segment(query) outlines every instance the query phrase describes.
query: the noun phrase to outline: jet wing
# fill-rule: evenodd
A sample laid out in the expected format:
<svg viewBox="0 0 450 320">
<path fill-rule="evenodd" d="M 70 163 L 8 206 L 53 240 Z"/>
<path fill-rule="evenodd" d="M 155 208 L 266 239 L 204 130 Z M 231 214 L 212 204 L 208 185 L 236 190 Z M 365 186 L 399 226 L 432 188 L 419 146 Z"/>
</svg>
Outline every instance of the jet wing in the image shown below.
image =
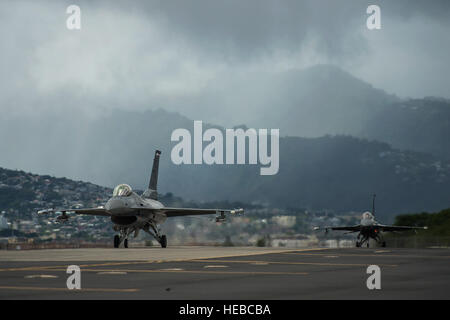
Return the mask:
<svg viewBox="0 0 450 320">
<path fill-rule="evenodd" d="M 418 230 L 425 230 L 429 228 L 427 227 L 421 227 L 403 226 L 397 226 L 381 225 L 377 225 L 378 229 L 381 231 L 386 232 L 399 231 Z"/>
<path fill-rule="evenodd" d="M 158 210 L 159 212 L 163 212 L 167 217 L 171 217 L 184 216 L 195 215 L 222 214 L 228 213 L 231 214 L 243 213 L 245 211 L 242 209 L 229 210 L 219 209 L 211 209 L 189 208 L 177 208 L 165 207 Z"/>
<path fill-rule="evenodd" d="M 60 209 L 56 210 L 54 209 L 50 209 L 42 210 L 38 211 L 38 214 L 43 215 L 43 214 L 56 213 L 71 213 L 88 215 L 101 216 L 110 216 L 110 215 L 104 208 L 100 207 L 96 208 L 92 208 L 78 209 Z"/>
<path fill-rule="evenodd" d="M 326 227 L 318 228 L 320 227 L 315 227 L 314 230 L 318 230 L 325 229 L 326 232 L 328 232 L 328 230 L 345 231 L 356 232 L 360 231 L 361 225 L 353 225 L 355 226 L 351 226 L 333 227 Z"/>
</svg>

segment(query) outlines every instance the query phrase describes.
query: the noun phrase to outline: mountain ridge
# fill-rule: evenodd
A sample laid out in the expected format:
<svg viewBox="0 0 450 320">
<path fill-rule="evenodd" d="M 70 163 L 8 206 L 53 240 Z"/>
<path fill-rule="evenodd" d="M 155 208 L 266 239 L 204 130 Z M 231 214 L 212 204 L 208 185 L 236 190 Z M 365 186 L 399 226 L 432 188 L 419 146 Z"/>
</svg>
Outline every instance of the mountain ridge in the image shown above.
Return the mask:
<svg viewBox="0 0 450 320">
<path fill-rule="evenodd" d="M 276 176 L 259 176 L 259 165 L 173 165 L 170 160 L 170 152 L 175 143 L 170 143 L 170 135 L 175 128 L 192 128 L 194 122 L 183 116 L 161 110 L 140 113 L 123 111 L 111 113 L 86 124 L 84 134 L 86 141 L 75 140 L 80 136 L 65 130 L 71 125 L 48 129 L 46 121 L 33 124 L 35 128 L 42 127 L 42 131 L 50 131 L 45 137 L 47 145 L 43 150 L 35 149 L 32 157 L 20 157 L 22 152 L 26 155 L 29 150 L 3 146 L 1 150 L 6 150 L 11 159 L 21 159 L 20 166 L 27 171 L 42 172 L 84 180 L 111 187 L 120 183 L 129 183 L 134 189 L 144 189 L 148 181 L 154 150 L 159 148 L 162 152 L 159 184 L 160 192 L 172 192 L 188 200 L 201 201 L 211 201 L 222 200 L 260 203 L 266 205 L 342 211 L 366 211 L 371 193 L 378 193 L 383 218 L 391 219 L 393 213 L 399 213 L 438 210 L 449 206 L 446 190 L 450 189 L 450 163 L 429 154 L 395 149 L 386 143 L 347 136 L 326 136 L 318 138 L 280 137 L 280 170 Z M 42 138 L 38 136 L 11 137 L 5 141 L 13 139 L 20 145 L 38 145 Z M 204 123 L 204 128 L 212 126 Z M 68 122 L 78 120 L 71 118 Z"/>
</svg>

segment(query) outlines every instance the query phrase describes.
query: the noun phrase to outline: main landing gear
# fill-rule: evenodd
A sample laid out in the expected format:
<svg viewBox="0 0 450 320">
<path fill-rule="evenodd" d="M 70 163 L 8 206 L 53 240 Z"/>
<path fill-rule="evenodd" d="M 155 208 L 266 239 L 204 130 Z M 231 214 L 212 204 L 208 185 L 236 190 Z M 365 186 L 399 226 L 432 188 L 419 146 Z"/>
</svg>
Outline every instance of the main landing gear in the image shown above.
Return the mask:
<svg viewBox="0 0 450 320">
<path fill-rule="evenodd" d="M 382 236 L 379 232 L 376 237 L 375 238 L 375 239 L 377 242 L 381 247 L 386 247 L 386 241 L 385 241 L 383 236 Z"/>
<path fill-rule="evenodd" d="M 356 246 L 357 248 L 361 248 L 364 242 L 365 241 L 358 242 L 360 241 L 356 241 Z M 369 246 L 369 241 L 367 241 L 367 245 L 366 243 L 367 249 Z"/>
<path fill-rule="evenodd" d="M 128 248 L 128 237 L 131 232 L 135 231 L 135 238 L 139 230 L 140 229 L 123 228 L 119 229 L 119 226 L 113 230 L 119 231 L 120 234 L 114 236 L 114 248 L 119 248 L 120 244 L 123 242 L 125 248 Z M 161 235 L 159 230 L 154 222 L 149 222 L 141 229 L 148 233 L 157 240 L 160 244 L 162 248 L 167 248 L 167 239 L 166 235 Z"/>
<path fill-rule="evenodd" d="M 385 246 L 386 248 L 386 242 L 384 241 L 380 242 L 378 242 L 379 245 L 384 248 Z M 362 247 L 362 243 L 365 241 L 358 242 L 360 241 L 356 241 L 356 247 Z M 367 248 L 369 248 L 369 241 L 367 241 L 367 245 L 366 243 Z"/>
<path fill-rule="evenodd" d="M 368 249 L 369 247 L 369 238 L 367 236 L 363 236 L 360 234 L 358 234 L 356 243 L 356 247 L 362 247 L 365 242 Z M 360 241 L 361 236 L 362 238 Z"/>
<path fill-rule="evenodd" d="M 360 234 L 357 236 L 356 247 L 362 247 L 365 242 L 368 249 L 369 247 L 369 237 L 365 236 L 363 236 Z M 377 244 L 381 246 L 382 247 L 386 247 L 386 243 L 381 235 L 376 235 L 376 236 L 372 238 L 377 242 Z M 361 236 L 363 238 L 360 240 Z"/>
<path fill-rule="evenodd" d="M 166 235 L 162 235 L 161 238 L 160 243 L 162 248 L 166 248 L 167 246 L 167 239 Z"/>
<path fill-rule="evenodd" d="M 148 233 L 156 239 L 160 244 L 162 248 L 166 248 L 167 246 L 167 239 L 166 235 L 162 235 L 161 236 L 160 231 L 156 225 L 156 224 L 150 221 L 144 226 L 143 230 Z"/>
</svg>

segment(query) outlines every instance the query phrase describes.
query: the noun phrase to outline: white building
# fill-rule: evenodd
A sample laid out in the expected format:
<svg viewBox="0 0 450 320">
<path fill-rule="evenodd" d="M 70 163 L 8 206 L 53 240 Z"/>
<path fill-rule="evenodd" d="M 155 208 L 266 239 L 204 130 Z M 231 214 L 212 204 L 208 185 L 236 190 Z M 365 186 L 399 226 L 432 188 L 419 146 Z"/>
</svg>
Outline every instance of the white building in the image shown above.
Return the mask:
<svg viewBox="0 0 450 320">
<path fill-rule="evenodd" d="M 7 219 L 3 216 L 5 215 L 0 215 L 0 229 L 5 229 L 9 228 Z"/>
</svg>

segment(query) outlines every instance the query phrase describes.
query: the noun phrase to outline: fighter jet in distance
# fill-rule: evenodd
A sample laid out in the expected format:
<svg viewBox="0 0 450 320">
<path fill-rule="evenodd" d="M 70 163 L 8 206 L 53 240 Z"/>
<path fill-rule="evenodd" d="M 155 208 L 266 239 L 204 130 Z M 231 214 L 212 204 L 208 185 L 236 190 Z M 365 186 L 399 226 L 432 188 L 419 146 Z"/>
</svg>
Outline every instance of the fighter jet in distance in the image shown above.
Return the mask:
<svg viewBox="0 0 450 320">
<path fill-rule="evenodd" d="M 318 230 L 325 229 L 326 234 L 330 230 L 349 231 L 346 233 L 353 233 L 358 232 L 356 243 L 356 247 L 362 247 L 366 243 L 369 248 L 369 239 L 372 238 L 379 244 L 383 247 L 386 247 L 386 243 L 381 233 L 384 232 L 395 232 L 422 229 L 420 230 L 429 229 L 425 226 L 426 227 L 401 226 L 385 225 L 378 223 L 375 219 L 375 199 L 376 195 L 374 193 L 373 198 L 372 212 L 367 211 L 362 214 L 362 218 L 360 224 L 352 226 L 330 227 L 314 227 L 314 230 Z"/>
<path fill-rule="evenodd" d="M 156 150 L 148 188 L 142 195 L 135 193 L 130 186 L 126 184 L 121 184 L 115 187 L 111 198 L 107 201 L 105 205 L 97 208 L 75 209 L 61 209 L 57 210 L 53 209 L 40 210 L 37 214 L 60 213 L 56 220 L 63 222 L 67 221 L 69 217 L 67 213 L 110 217 L 113 224 L 113 229 L 120 234 L 114 236 L 114 247 L 118 248 L 123 241 L 125 249 L 128 247 L 128 238 L 130 234 L 134 232 L 134 238 L 138 236 L 140 230 L 143 230 L 155 238 L 163 248 L 167 247 L 167 239 L 166 235 L 161 235 L 159 225 L 165 222 L 166 218 L 180 216 L 217 214 L 216 222 L 225 221 L 225 213 L 234 214 L 243 213 L 243 209 L 228 210 L 220 209 L 178 208 L 165 207 L 158 199 L 157 186 L 160 151 Z"/>
</svg>

